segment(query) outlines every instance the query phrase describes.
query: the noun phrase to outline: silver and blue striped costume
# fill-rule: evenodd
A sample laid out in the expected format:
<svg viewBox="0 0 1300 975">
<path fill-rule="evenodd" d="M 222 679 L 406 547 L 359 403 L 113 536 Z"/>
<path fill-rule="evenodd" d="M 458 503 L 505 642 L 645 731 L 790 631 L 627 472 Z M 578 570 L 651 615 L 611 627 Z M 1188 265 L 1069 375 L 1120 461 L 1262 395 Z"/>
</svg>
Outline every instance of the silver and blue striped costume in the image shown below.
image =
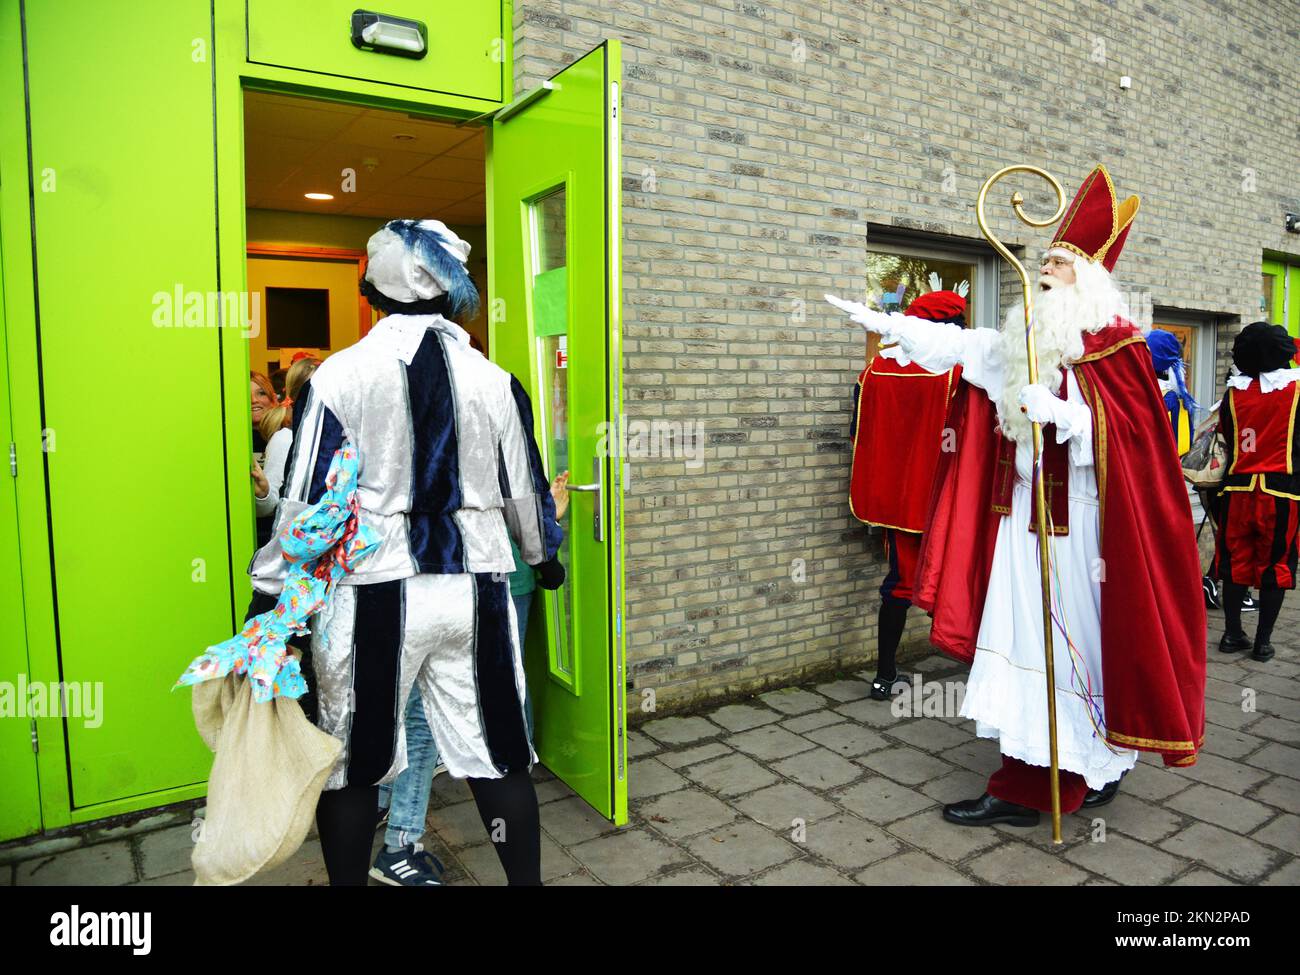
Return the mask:
<svg viewBox="0 0 1300 975">
<path fill-rule="evenodd" d="M 353 346 L 332 355 L 318 368 L 295 407 L 294 440 L 276 519 L 277 537 L 257 552 L 249 569 L 257 590 L 277 594 L 286 570 L 278 539 L 279 529 L 321 495 L 330 460 L 344 440 L 357 446 L 361 462 L 357 491 L 361 521 L 381 539 L 375 554 L 340 584 L 328 608 L 312 619 L 312 659 L 319 726 L 343 740 L 345 747 L 326 789 L 391 781 L 406 766 L 403 713 L 413 685 L 418 682 L 430 727 L 450 775 L 494 779 L 534 761 L 524 724 L 524 677 L 507 577 L 515 568 L 509 540 L 512 536 L 525 562 L 534 566 L 555 558 L 562 536 L 533 434 L 531 404 L 517 381 L 470 346 L 466 331 L 439 315 L 389 315 Z"/>
</svg>

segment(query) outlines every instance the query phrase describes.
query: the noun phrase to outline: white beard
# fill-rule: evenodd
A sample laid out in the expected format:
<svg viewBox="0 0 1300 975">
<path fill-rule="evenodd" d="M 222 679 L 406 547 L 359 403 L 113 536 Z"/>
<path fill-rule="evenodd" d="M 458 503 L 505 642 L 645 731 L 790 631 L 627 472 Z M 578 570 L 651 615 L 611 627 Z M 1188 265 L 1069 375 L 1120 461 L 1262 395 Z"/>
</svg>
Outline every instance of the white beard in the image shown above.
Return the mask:
<svg viewBox="0 0 1300 975">
<path fill-rule="evenodd" d="M 1109 325 L 1117 314 L 1124 314 L 1123 300 L 1107 276 L 1103 287 L 1080 287 L 1081 283 L 1052 287 L 1035 295 L 1033 315 L 1035 347 L 1038 366 L 1038 382 L 1056 393 L 1063 377 L 1063 368 L 1081 358 L 1084 352 L 1083 333 L 1097 331 Z M 1020 407 L 1019 393 L 1029 383 L 1023 302 L 1017 302 L 1009 311 L 1003 323 L 1001 349 L 1006 363 L 1004 388 L 995 400 L 1001 432 L 1016 442 L 1030 443 L 1032 436 L 1032 423 Z"/>
</svg>

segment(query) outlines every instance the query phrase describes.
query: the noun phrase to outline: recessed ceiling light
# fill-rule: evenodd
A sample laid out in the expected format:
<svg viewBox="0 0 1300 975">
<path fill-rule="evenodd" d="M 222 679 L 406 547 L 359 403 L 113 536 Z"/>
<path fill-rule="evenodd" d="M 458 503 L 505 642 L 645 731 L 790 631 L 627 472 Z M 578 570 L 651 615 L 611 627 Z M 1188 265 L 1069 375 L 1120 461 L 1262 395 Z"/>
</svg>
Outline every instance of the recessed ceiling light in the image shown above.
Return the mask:
<svg viewBox="0 0 1300 975">
<path fill-rule="evenodd" d="M 392 136 L 395 141 L 415 141 L 417 137 L 415 135 L 406 133 L 397 133 Z"/>
<path fill-rule="evenodd" d="M 334 200 L 333 194 L 314 192 L 310 192 L 303 195 L 306 198 L 311 200 L 324 201 Z"/>
</svg>

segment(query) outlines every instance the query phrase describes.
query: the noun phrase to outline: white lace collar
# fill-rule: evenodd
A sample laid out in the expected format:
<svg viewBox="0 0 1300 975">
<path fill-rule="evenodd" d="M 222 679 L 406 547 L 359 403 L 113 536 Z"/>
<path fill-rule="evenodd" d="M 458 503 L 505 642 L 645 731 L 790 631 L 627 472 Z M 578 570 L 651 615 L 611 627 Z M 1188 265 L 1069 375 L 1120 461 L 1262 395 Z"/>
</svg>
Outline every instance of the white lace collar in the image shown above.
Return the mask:
<svg viewBox="0 0 1300 975">
<path fill-rule="evenodd" d="M 1285 388 L 1291 384 L 1300 380 L 1300 367 L 1278 369 L 1263 373 L 1259 375 L 1261 393 L 1268 393 Z M 1238 373 L 1228 377 L 1227 386 L 1243 391 L 1249 388 L 1254 379 L 1250 376 Z"/>
</svg>

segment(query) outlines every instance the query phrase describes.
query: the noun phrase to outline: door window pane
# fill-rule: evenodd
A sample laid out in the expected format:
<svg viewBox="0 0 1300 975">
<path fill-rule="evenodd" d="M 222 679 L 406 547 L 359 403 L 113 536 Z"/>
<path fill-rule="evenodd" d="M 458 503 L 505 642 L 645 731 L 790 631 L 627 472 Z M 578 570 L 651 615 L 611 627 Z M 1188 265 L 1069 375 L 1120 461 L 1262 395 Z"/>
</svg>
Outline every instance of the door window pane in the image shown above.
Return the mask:
<svg viewBox="0 0 1300 975">
<path fill-rule="evenodd" d="M 530 206 L 533 324 L 538 350 L 543 399 L 541 406 L 544 458 L 550 478 L 571 469 L 569 444 L 568 343 L 567 197 L 564 186 L 534 201 Z M 560 523 L 565 535 L 558 554 L 569 581 L 557 591 L 546 593 L 550 672 L 572 686 L 576 673 L 573 633 L 573 594 L 575 579 L 571 558 L 571 535 L 575 527 L 572 502 Z"/>
</svg>

